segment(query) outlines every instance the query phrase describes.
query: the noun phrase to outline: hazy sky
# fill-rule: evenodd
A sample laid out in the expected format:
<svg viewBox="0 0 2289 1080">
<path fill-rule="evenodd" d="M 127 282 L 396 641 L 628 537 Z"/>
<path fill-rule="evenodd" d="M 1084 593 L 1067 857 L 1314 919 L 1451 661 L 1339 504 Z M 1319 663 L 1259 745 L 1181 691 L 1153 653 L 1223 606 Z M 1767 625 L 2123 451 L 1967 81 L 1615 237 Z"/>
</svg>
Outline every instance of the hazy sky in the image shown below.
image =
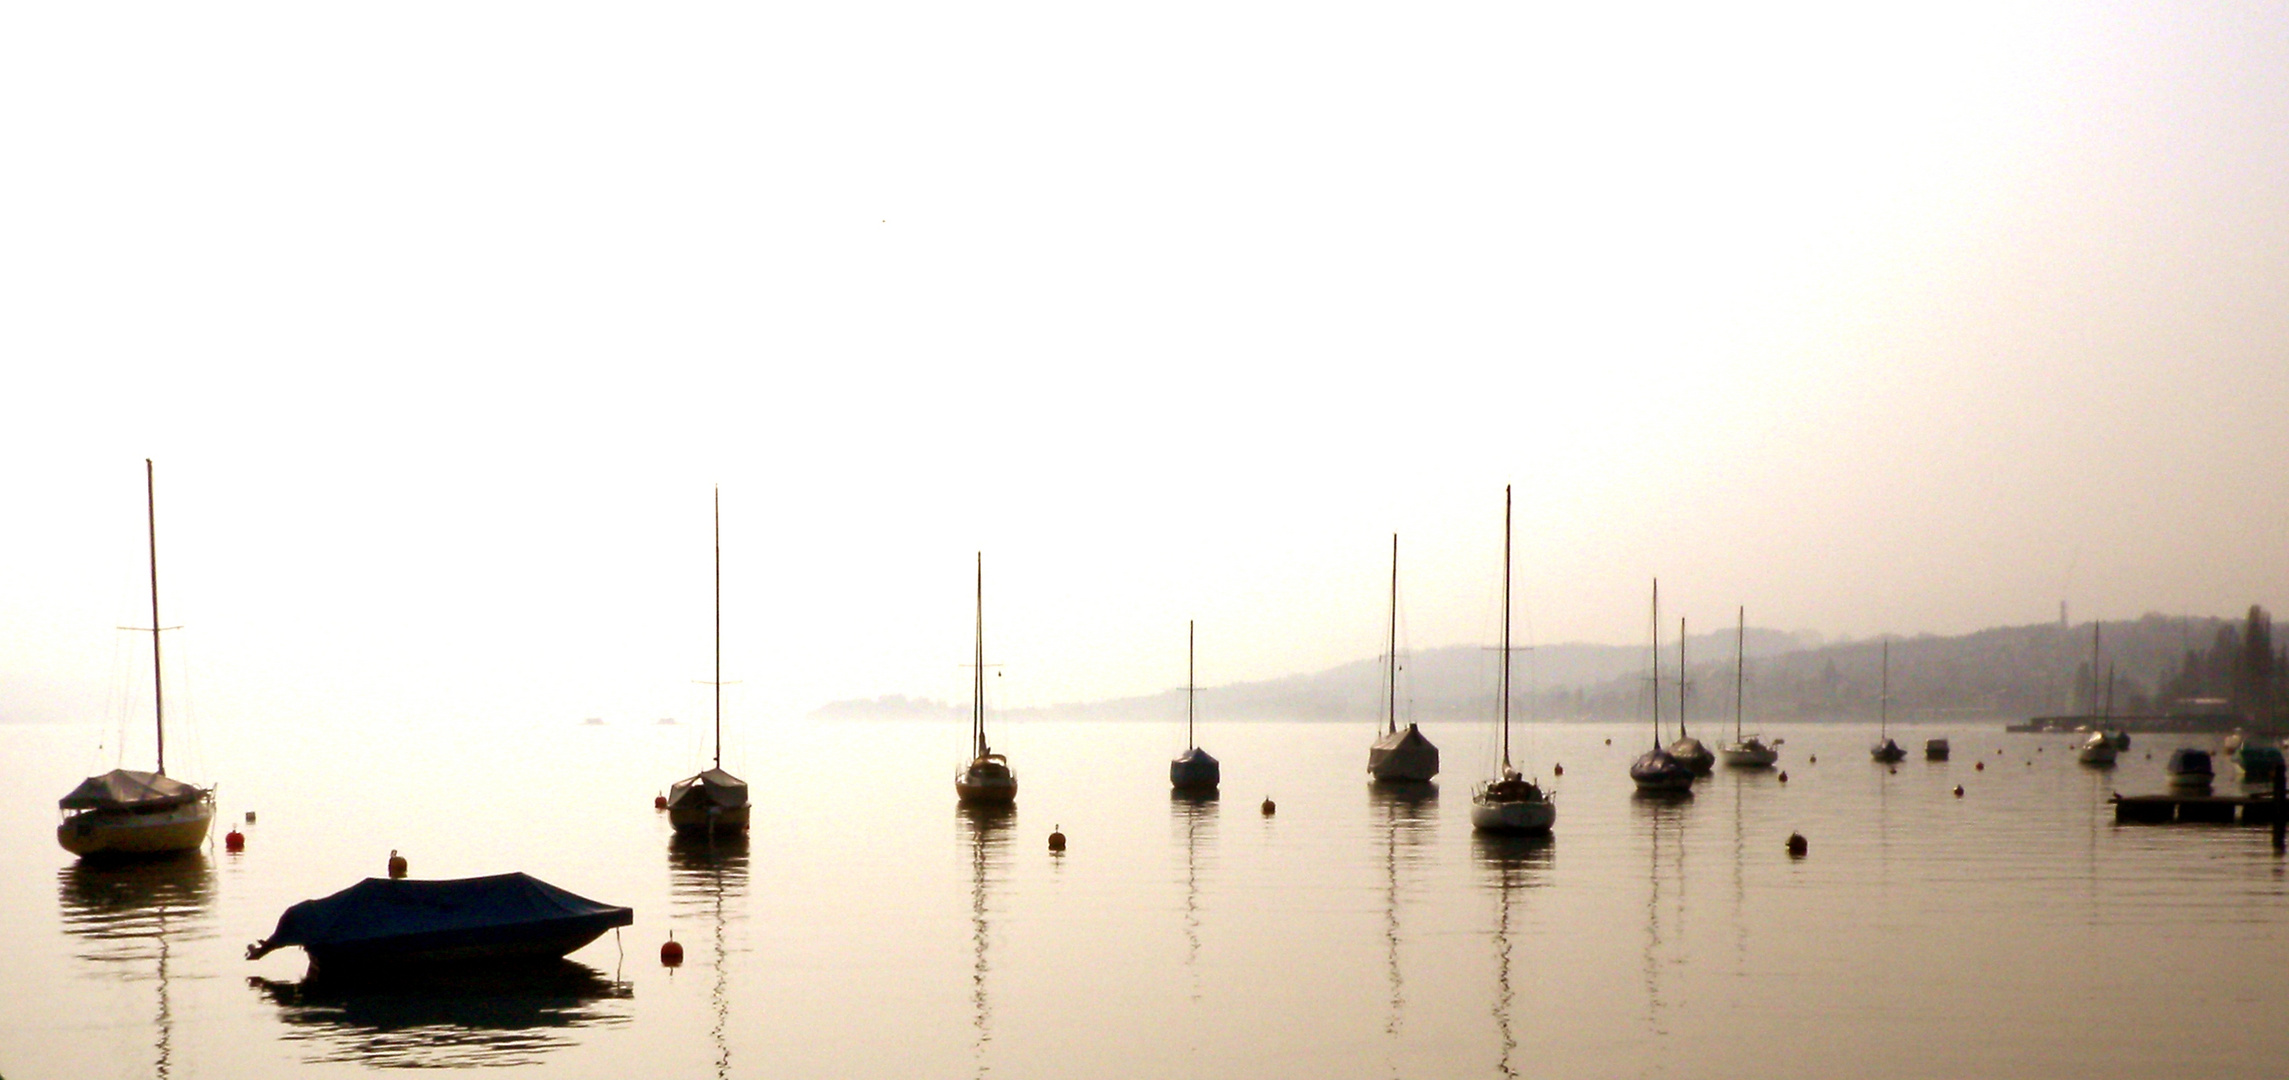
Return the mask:
<svg viewBox="0 0 2289 1080">
<path fill-rule="evenodd" d="M 1502 485 L 1518 485 L 1517 590 L 1530 639 L 1638 642 L 1652 575 L 1671 613 L 1836 634 L 1965 630 L 2054 618 L 2289 609 L 2289 4 L 1659 6 L 1219 3 L 251 6 L 15 5 L 0 13 L 0 453 L 0 718 L 71 718 L 101 706 L 142 645 L 118 630 L 143 604 L 142 458 L 158 459 L 165 608 L 209 714 L 232 717 L 696 715 L 709 662 L 709 487 L 724 489 L 726 675 L 746 716 L 784 717 L 852 695 L 965 696 L 974 552 L 986 552 L 988 645 L 1011 705 L 1149 692 L 1182 682 L 1184 620 L 1198 619 L 1202 682 L 1267 677 L 1375 654 L 1391 533 L 1401 534 L 1408 641 L 1419 648 L 1494 636 Z"/>
</svg>

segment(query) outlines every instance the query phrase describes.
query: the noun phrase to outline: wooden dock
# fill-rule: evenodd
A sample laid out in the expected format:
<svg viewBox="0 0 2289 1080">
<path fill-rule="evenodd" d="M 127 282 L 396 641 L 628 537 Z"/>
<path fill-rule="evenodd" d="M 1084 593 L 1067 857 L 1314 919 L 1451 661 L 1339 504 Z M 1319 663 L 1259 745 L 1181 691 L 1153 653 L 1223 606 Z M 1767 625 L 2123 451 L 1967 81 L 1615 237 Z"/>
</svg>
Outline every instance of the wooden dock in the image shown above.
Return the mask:
<svg viewBox="0 0 2289 1080">
<path fill-rule="evenodd" d="M 2275 822 L 2278 804 L 2273 795 L 2221 795 L 2205 793 L 2113 796 L 2117 824 L 2184 824 L 2188 823 L 2270 825 Z"/>
</svg>

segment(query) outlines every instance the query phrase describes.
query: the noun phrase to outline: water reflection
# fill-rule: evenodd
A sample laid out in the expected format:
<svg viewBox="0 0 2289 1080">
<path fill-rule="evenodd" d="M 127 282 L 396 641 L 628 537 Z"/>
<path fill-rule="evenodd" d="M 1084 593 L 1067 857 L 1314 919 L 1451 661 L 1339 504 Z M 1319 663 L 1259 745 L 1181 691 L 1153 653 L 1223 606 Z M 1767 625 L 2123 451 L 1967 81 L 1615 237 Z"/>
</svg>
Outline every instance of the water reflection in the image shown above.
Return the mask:
<svg viewBox="0 0 2289 1080">
<path fill-rule="evenodd" d="M 1494 873 L 1492 885 L 1499 899 L 1494 940 L 1496 959 L 1496 992 L 1492 1010 L 1497 1029 L 1499 1052 L 1496 1071 L 1505 1078 L 1521 1075 L 1513 1062 L 1519 1044 L 1513 1026 L 1512 948 L 1511 933 L 1513 894 L 1518 890 L 1546 885 L 1554 862 L 1555 838 L 1553 834 L 1515 835 L 1473 832 L 1473 848 L 1481 864 Z"/>
<path fill-rule="evenodd" d="M 1384 1032 L 1395 1040 L 1403 1030 L 1405 995 L 1400 957 L 1399 884 L 1400 849 L 1407 848 L 1409 863 L 1418 859 L 1421 846 L 1432 837 L 1436 818 L 1437 785 L 1426 782 L 1386 782 L 1370 786 L 1370 796 L 1375 816 L 1383 833 L 1386 876 L 1384 926 L 1389 1005 Z"/>
<path fill-rule="evenodd" d="M 992 1017 L 988 988 L 990 929 L 987 916 L 990 909 L 991 885 L 1007 875 L 1010 845 L 1017 813 L 1013 803 L 960 803 L 956 811 L 962 840 L 968 845 L 971 862 L 971 908 L 973 947 L 973 961 L 971 997 L 975 1035 L 973 1046 L 976 1074 L 982 1077 L 990 1071 L 986 1056 L 992 1042 Z"/>
<path fill-rule="evenodd" d="M 176 945 L 212 937 L 207 917 L 215 892 L 213 869 L 202 851 L 167 859 L 119 864 L 77 862 L 58 872 L 59 898 L 63 928 L 86 944 L 78 959 L 98 964 L 97 972 L 129 983 L 151 977 L 155 985 L 153 1008 L 153 1075 L 164 1079 L 172 1074 L 173 1028 L 171 953 Z"/>
<path fill-rule="evenodd" d="M 1647 939 L 1644 955 L 1644 977 L 1647 999 L 1647 1028 L 1656 1037 L 1668 1034 L 1662 1025 L 1667 1007 L 1662 995 L 1659 975 L 1665 962 L 1663 917 L 1667 908 L 1675 924 L 1668 935 L 1681 941 L 1686 904 L 1683 891 L 1686 878 L 1683 832 L 1692 804 L 1690 800 L 1649 796 L 1633 799 L 1633 811 L 1646 833 L 1649 865 L 1649 887 L 1647 907 Z M 1670 905 L 1663 904 L 1663 865 L 1665 858 L 1675 864 L 1669 874 L 1676 879 L 1676 896 Z"/>
<path fill-rule="evenodd" d="M 749 862 L 749 837 L 745 834 L 678 834 L 669 842 L 670 904 L 678 914 L 688 913 L 708 921 L 713 939 L 713 980 L 710 990 L 710 1034 L 715 1050 L 715 1071 L 719 1080 L 731 1074 L 728 1038 L 728 980 L 732 948 L 727 939 L 727 926 L 739 917 L 730 902 L 746 896 Z"/>
<path fill-rule="evenodd" d="M 1185 846 L 1185 899 L 1183 913 L 1183 926 L 1187 943 L 1186 966 L 1191 984 L 1190 999 L 1196 1004 L 1202 999 L 1202 985 L 1197 963 L 1200 946 L 1199 892 L 1200 848 L 1204 842 L 1213 848 L 1220 807 L 1219 793 L 1213 790 L 1201 791 L 1172 790 L 1170 803 L 1173 824 L 1183 835 Z"/>
<path fill-rule="evenodd" d="M 631 986 L 578 963 L 562 960 L 539 966 L 450 969 L 383 978 L 332 979 L 314 974 L 298 982 L 249 977 L 248 984 L 277 1006 L 287 1029 L 284 1039 L 308 1044 L 310 1063 L 355 1063 L 369 1067 L 441 1068 L 538 1064 L 546 1053 L 574 1044 L 570 1028 L 620 1026 L 630 1021 Z"/>
</svg>

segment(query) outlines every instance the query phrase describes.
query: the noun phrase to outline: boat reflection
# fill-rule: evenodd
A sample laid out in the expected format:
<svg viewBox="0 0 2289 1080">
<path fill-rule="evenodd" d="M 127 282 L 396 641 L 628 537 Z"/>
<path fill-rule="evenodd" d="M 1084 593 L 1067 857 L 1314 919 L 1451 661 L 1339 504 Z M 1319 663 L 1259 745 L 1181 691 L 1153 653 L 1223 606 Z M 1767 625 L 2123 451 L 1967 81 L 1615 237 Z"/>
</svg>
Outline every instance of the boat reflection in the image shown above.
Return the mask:
<svg viewBox="0 0 2289 1080">
<path fill-rule="evenodd" d="M 78 959 L 96 964 L 124 983 L 152 978 L 155 986 L 153 1075 L 163 1079 L 171 1075 L 173 1052 L 172 953 L 176 946 L 213 937 L 207 917 L 216 893 L 213 869 L 203 851 L 152 861 L 109 864 L 80 861 L 58 871 L 59 900 L 63 929 L 86 944 Z"/>
<path fill-rule="evenodd" d="M 728 938 L 728 927 L 740 917 L 730 901 L 745 899 L 749 873 L 749 837 L 745 832 L 719 833 L 697 831 L 675 833 L 669 844 L 670 906 L 679 922 L 695 919 L 706 923 L 712 936 L 713 980 L 710 989 L 710 1034 L 714 1049 L 715 1074 L 719 1079 L 731 1075 L 731 1060 L 728 1037 L 729 956 L 738 950 Z"/>
<path fill-rule="evenodd" d="M 1492 1012 L 1496 1022 L 1499 1052 L 1495 1070 L 1504 1078 L 1521 1075 L 1513 1061 L 1519 1046 L 1513 1023 L 1512 949 L 1511 924 L 1516 892 L 1545 885 L 1554 866 L 1556 837 L 1549 833 L 1520 835 L 1473 832 L 1473 849 L 1480 863 L 1493 874 L 1490 884 L 1498 899 L 1493 939 L 1496 961 L 1496 991 Z"/>
<path fill-rule="evenodd" d="M 984 1076 L 991 1070 L 987 1057 L 992 1041 L 992 1015 L 988 989 L 990 930 L 988 915 L 991 905 L 991 887 L 1008 874 L 1010 845 L 1017 814 L 1014 802 L 984 802 L 969 801 L 957 803 L 956 812 L 960 839 L 968 846 L 972 868 L 971 909 L 973 959 L 971 998 L 974 1030 L 973 1055 L 977 1075 Z"/>
<path fill-rule="evenodd" d="M 1172 826 L 1182 834 L 1185 845 L 1185 899 L 1183 913 L 1183 924 L 1187 947 L 1185 963 L 1191 982 L 1190 1000 L 1197 1005 L 1202 999 L 1201 981 L 1197 965 L 1201 945 L 1199 909 L 1200 848 L 1203 843 L 1214 845 L 1220 810 L 1220 800 L 1215 790 L 1173 790 L 1170 798 Z"/>
<path fill-rule="evenodd" d="M 308 1063 L 354 1063 L 370 1068 L 440 1068 L 538 1065 L 547 1053 L 573 1044 L 572 1028 L 625 1026 L 631 1018 L 632 987 L 581 964 L 563 959 L 539 966 L 449 969 L 390 976 L 332 979 L 314 974 L 296 982 L 250 977 L 247 983 L 279 1008 L 286 1041 L 304 1044 Z"/>
<path fill-rule="evenodd" d="M 1433 838 L 1436 820 L 1437 785 L 1428 782 L 1384 781 L 1370 786 L 1371 807 L 1385 842 L 1386 885 L 1384 892 L 1384 928 L 1389 1005 L 1384 1033 L 1395 1040 L 1403 1030 L 1405 996 L 1403 972 L 1400 962 L 1400 864 L 1420 862 L 1422 846 Z"/>
<path fill-rule="evenodd" d="M 1680 937 L 1685 906 L 1683 890 L 1685 880 L 1683 831 L 1693 804 L 1689 799 L 1645 797 L 1633 799 L 1633 810 L 1646 838 L 1649 862 L 1649 889 L 1647 909 L 1647 942 L 1644 955 L 1644 978 L 1648 1002 L 1647 1023 L 1650 1034 L 1667 1035 L 1662 1026 L 1667 1006 L 1660 989 L 1660 971 L 1666 961 L 1663 947 L 1668 944 L 1662 923 L 1665 908 L 1675 907 L 1670 937 Z M 1677 880 L 1673 905 L 1663 904 L 1663 864 L 1665 857 L 1675 864 L 1672 872 Z"/>
</svg>

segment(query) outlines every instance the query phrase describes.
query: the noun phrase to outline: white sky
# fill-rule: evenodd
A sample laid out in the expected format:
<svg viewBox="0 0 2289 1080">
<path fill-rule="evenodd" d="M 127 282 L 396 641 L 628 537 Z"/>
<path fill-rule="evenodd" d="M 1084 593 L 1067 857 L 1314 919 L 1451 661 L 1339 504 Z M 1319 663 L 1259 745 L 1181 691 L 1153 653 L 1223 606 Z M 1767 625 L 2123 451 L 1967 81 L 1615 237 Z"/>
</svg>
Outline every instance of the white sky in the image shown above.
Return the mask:
<svg viewBox="0 0 2289 1080">
<path fill-rule="evenodd" d="M 965 696 L 973 552 L 986 551 L 988 642 L 1012 705 L 1148 692 L 1181 682 L 1183 621 L 1199 619 L 1203 683 L 1275 676 L 1375 654 L 1390 533 L 1400 532 L 1410 641 L 1418 647 L 1492 637 L 1502 484 L 1518 485 L 1518 592 L 1534 640 L 1639 641 L 1649 576 L 1672 613 L 1829 633 L 1948 632 L 2052 619 L 2289 607 L 2289 8 L 2279 3 L 1677 7 L 1220 3 L 1211 4 L 142 6 L 12 5 L 0 25 L 0 718 L 72 718 L 97 705 L 139 645 L 115 630 L 142 604 L 142 458 L 158 459 L 164 605 L 215 713 L 695 716 L 708 662 L 708 488 L 724 487 L 727 669 L 746 713 L 784 717 L 844 696 Z"/>
</svg>

